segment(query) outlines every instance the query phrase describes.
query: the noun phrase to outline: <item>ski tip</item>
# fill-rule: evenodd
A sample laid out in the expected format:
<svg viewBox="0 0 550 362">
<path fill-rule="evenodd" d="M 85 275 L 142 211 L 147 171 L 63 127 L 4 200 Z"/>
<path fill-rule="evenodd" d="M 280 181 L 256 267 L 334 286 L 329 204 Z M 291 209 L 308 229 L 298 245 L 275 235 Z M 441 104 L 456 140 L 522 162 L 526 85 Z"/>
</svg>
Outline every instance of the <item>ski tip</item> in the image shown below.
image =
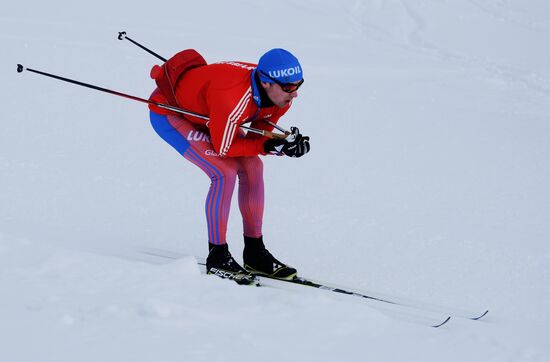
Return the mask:
<svg viewBox="0 0 550 362">
<path fill-rule="evenodd" d="M 481 314 L 482 315 L 475 317 L 469 319 L 473 320 L 478 320 L 482 318 L 489 313 L 489 310 L 486 310 L 486 311 Z"/>
<path fill-rule="evenodd" d="M 17 64 L 17 72 L 19 73 L 23 72 L 24 68 L 25 69 L 22 64 Z"/>
<path fill-rule="evenodd" d="M 118 33 L 118 38 L 119 40 L 123 40 L 126 36 L 127 33 L 124 31 Z"/>
<path fill-rule="evenodd" d="M 444 321 L 438 324 L 434 325 L 432 325 L 433 328 L 437 328 L 442 326 L 446 324 L 451 318 L 451 316 L 448 316 Z"/>
</svg>

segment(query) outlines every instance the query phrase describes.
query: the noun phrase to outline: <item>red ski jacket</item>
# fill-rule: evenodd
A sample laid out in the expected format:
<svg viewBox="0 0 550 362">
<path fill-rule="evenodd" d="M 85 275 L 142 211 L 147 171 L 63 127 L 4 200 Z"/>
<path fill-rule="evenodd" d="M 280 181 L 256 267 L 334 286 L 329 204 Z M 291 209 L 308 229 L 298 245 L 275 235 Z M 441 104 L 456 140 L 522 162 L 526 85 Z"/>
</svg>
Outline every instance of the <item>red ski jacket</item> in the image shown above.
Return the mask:
<svg viewBox="0 0 550 362">
<path fill-rule="evenodd" d="M 198 67 L 187 71 L 180 79 L 176 85 L 176 98 L 181 108 L 196 113 L 208 116 L 209 121 L 192 116 L 177 114 L 194 123 L 207 127 L 210 133 L 212 143 L 217 153 L 222 157 L 254 156 L 260 154 L 265 154 L 263 147 L 266 137 L 249 132 L 244 138 L 238 127 L 244 123 L 252 122 L 250 126 L 255 128 L 272 131 L 274 127 L 262 120 L 267 119 L 275 124 L 288 109 L 290 104 L 281 109 L 274 105 L 261 107 L 260 91 L 254 77 L 255 64 L 240 62 L 222 62 Z M 151 96 L 151 100 L 161 103 L 167 103 L 165 98 L 157 88 Z M 175 114 L 151 105 L 150 109 L 156 113 L 163 114 Z"/>
</svg>

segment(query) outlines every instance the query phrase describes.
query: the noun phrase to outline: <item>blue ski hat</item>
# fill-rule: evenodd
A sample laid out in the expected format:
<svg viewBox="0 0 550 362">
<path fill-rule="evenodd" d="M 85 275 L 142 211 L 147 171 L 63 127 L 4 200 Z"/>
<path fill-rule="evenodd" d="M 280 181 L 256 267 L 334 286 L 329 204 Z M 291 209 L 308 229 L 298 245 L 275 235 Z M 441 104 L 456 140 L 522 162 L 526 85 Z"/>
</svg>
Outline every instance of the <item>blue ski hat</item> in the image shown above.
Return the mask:
<svg viewBox="0 0 550 362">
<path fill-rule="evenodd" d="M 284 84 L 297 82 L 303 79 L 303 74 L 301 66 L 297 58 L 286 50 L 279 48 L 275 48 L 265 53 L 259 60 L 257 68 L 258 76 L 262 82 L 274 83 L 278 82 Z"/>
</svg>

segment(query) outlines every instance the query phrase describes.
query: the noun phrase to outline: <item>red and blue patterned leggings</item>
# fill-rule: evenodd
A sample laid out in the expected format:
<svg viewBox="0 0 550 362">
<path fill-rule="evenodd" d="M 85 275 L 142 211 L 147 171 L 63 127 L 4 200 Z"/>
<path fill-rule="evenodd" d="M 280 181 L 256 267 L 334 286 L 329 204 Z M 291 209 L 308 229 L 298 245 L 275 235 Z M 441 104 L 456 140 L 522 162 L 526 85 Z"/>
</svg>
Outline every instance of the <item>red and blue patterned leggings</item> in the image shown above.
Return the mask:
<svg viewBox="0 0 550 362">
<path fill-rule="evenodd" d="M 211 180 L 210 188 L 206 198 L 205 208 L 208 230 L 208 239 L 211 244 L 225 244 L 228 218 L 231 204 L 231 200 L 237 177 L 239 181 L 238 196 L 239 207 L 243 220 L 243 234 L 250 237 L 260 237 L 262 233 L 262 225 L 264 200 L 263 164 L 258 156 L 221 158 L 214 150 L 208 134 L 200 130 L 192 123 L 178 116 L 166 116 L 151 112 L 150 117 L 152 126 L 159 135 L 185 158 L 200 168 Z"/>
</svg>

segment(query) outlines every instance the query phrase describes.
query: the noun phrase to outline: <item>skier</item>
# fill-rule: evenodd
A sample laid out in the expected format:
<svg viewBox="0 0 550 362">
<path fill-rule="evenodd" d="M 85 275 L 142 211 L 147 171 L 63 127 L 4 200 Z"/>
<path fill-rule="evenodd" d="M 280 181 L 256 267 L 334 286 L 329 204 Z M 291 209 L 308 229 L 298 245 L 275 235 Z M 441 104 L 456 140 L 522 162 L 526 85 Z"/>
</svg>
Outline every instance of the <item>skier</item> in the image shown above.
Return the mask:
<svg viewBox="0 0 550 362">
<path fill-rule="evenodd" d="M 209 251 L 206 263 L 208 273 L 248 283 L 257 274 L 286 279 L 291 279 L 297 275 L 296 269 L 277 260 L 264 246 L 262 229 L 264 198 L 263 164 L 259 156 L 271 154 L 300 157 L 310 151 L 309 137 L 301 135 L 295 126 L 287 138 L 269 138 L 252 132 L 244 133 L 240 126 L 251 121 L 250 127 L 271 132 L 279 119 L 288 110 L 304 81 L 302 68 L 296 57 L 284 49 L 272 49 L 263 55 L 257 64 L 241 62 L 222 62 L 207 65 L 203 58 L 193 50 L 186 50 L 186 55 L 179 59 L 170 58 L 166 64 L 172 61 L 171 67 L 153 69 L 151 74 L 159 86 L 153 93 L 150 99 L 160 103 L 168 103 L 208 117 L 181 115 L 151 105 L 150 120 L 156 132 L 185 158 L 206 173 L 211 181 L 205 207 L 208 230 Z M 243 256 L 244 268 L 237 263 L 229 251 L 226 238 L 226 232 L 231 200 L 237 176 L 239 181 L 238 201 L 243 223 L 244 245 Z"/>
</svg>

